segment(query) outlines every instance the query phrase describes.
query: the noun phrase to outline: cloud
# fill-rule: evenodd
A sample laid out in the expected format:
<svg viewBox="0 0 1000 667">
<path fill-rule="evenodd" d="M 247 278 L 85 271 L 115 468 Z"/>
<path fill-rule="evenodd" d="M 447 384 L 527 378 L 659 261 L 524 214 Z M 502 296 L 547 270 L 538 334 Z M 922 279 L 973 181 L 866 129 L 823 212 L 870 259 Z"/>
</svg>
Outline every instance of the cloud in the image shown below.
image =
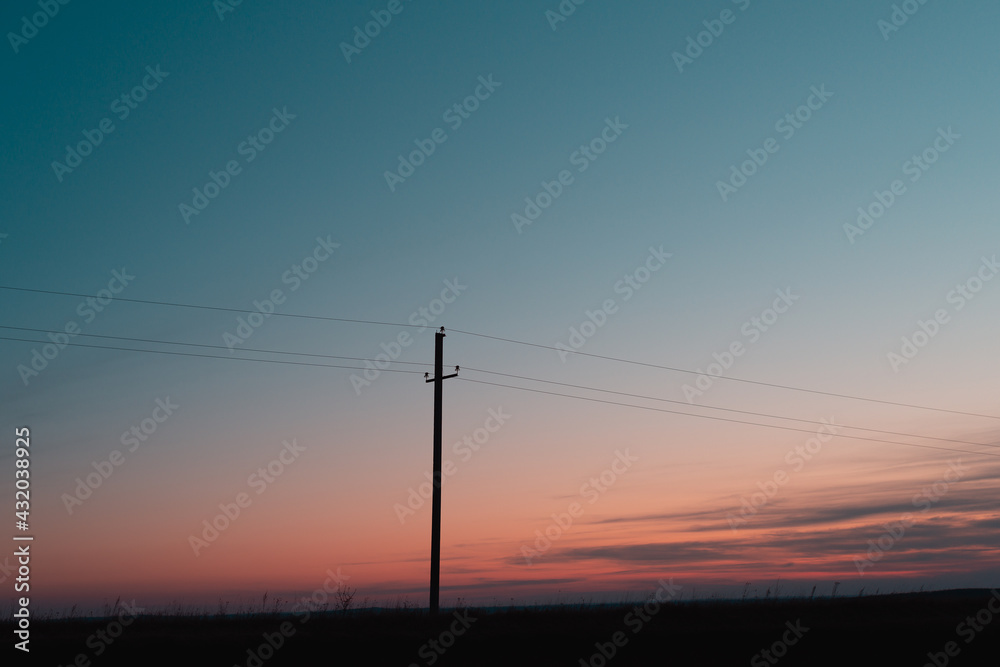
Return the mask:
<svg viewBox="0 0 1000 667">
<path fill-rule="evenodd" d="M 607 561 L 628 566 L 684 567 L 720 573 L 742 571 L 749 567 L 847 569 L 855 557 L 865 555 L 870 541 L 876 541 L 886 533 L 886 524 L 897 522 L 906 514 L 912 515 L 912 522 L 878 566 L 884 575 L 915 568 L 959 572 L 989 569 L 1000 557 L 1000 506 L 996 491 L 1000 465 L 991 463 L 970 464 L 960 480 L 944 484 L 947 462 L 933 461 L 911 466 L 904 475 L 873 485 L 868 481 L 794 492 L 790 487 L 743 517 L 747 520 L 738 531 L 731 531 L 726 515 L 739 514 L 741 506 L 727 499 L 698 510 L 623 515 L 592 520 L 590 524 L 604 527 L 600 545 L 566 542 L 545 557 L 552 562 Z M 637 529 L 648 538 L 652 534 L 665 539 L 635 541 Z M 616 533 L 623 538 L 614 544 Z M 682 539 L 697 534 L 699 539 Z"/>
</svg>

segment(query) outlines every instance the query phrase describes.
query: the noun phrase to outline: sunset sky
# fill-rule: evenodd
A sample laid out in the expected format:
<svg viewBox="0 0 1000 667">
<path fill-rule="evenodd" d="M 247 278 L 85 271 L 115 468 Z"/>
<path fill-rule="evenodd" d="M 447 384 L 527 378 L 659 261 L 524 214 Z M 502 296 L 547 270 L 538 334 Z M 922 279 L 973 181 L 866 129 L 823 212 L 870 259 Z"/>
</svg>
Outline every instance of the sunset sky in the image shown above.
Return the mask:
<svg viewBox="0 0 1000 667">
<path fill-rule="evenodd" d="M 928 3 L 894 17 L 893 2 L 586 2 L 564 17 L 557 2 L 275 2 L 69 3 L 35 30 L 24 28 L 39 5 L 19 0 L 0 9 L 8 51 L 0 60 L 7 95 L 0 139 L 4 211 L 0 218 L 0 288 L 0 315 L 0 341 L 0 491 L 14 498 L 14 427 L 32 428 L 33 596 L 53 608 L 122 599 L 196 605 L 312 591 L 337 569 L 371 602 L 427 602 L 431 510 L 419 495 L 431 467 L 433 330 L 445 326 L 445 364 L 461 373 L 445 383 L 444 456 L 454 466 L 444 485 L 442 600 L 544 602 L 641 595 L 671 576 L 687 596 L 756 594 L 830 592 L 997 586 L 1000 581 L 1000 410 L 997 406 L 1000 246 L 996 176 L 1000 6 L 979 2 Z M 241 495 L 240 515 L 209 542 L 204 528 Z M 293 316 L 240 323 L 256 308 Z M 363 370 L 381 353 L 394 358 L 386 373 Z M 71 346 L 46 348 L 48 332 L 66 332 Z M 199 356 L 95 349 L 78 345 L 165 351 Z M 0 556 L 0 579 L 10 584 L 9 553 Z"/>
</svg>

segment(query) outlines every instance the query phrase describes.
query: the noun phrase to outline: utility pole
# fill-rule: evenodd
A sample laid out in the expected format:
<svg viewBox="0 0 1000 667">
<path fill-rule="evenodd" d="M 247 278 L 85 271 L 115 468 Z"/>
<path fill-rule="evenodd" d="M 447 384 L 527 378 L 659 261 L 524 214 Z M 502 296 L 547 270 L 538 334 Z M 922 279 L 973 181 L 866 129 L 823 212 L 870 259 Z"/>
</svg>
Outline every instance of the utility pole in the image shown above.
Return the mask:
<svg viewBox="0 0 1000 667">
<path fill-rule="evenodd" d="M 459 366 L 455 367 L 455 373 L 447 376 L 443 375 L 443 347 L 446 330 L 442 327 L 435 335 L 435 356 L 434 377 L 430 378 L 425 372 L 425 382 L 434 382 L 433 484 L 431 554 L 430 597 L 429 609 L 431 618 L 436 617 L 439 611 L 441 519 L 442 452 L 442 434 L 443 380 L 458 376 Z"/>
</svg>

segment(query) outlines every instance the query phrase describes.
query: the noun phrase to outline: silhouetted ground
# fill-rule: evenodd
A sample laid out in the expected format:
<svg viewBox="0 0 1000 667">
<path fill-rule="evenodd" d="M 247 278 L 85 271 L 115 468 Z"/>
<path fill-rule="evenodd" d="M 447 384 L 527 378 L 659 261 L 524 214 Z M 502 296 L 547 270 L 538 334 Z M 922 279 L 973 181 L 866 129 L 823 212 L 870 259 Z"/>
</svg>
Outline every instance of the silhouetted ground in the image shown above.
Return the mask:
<svg viewBox="0 0 1000 667">
<path fill-rule="evenodd" d="M 1000 599 L 986 589 L 858 598 L 729 602 L 714 601 L 669 603 L 652 614 L 636 614 L 635 605 L 537 610 L 445 610 L 436 623 L 419 611 L 367 611 L 345 615 L 333 612 L 313 615 L 307 620 L 287 614 L 235 617 L 141 616 L 124 628 L 109 627 L 112 619 L 47 620 L 33 622 L 30 661 L 19 655 L 4 664 L 88 665 L 208 665 L 258 667 L 277 665 L 438 665 L 495 666 L 537 665 L 554 666 L 607 665 L 929 665 L 1000 665 L 1000 614 L 989 609 L 1000 610 Z M 12 637 L 10 621 L 1 624 L 4 636 Z M 271 650 L 266 637 L 280 647 Z M 277 638 L 283 626 L 288 637 Z"/>
</svg>

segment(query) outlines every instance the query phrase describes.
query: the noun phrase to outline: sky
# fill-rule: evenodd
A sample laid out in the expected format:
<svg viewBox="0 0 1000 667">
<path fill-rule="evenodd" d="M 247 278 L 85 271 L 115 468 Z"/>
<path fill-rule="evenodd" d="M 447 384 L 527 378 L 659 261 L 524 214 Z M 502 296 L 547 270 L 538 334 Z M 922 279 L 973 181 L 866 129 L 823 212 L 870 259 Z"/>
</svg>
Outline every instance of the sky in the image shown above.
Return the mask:
<svg viewBox="0 0 1000 667">
<path fill-rule="evenodd" d="M 15 428 L 30 427 L 32 596 L 52 607 L 134 598 L 151 606 L 301 595 L 336 573 L 371 602 L 428 600 L 433 391 L 420 375 L 433 369 L 435 327 L 445 327 L 445 365 L 460 377 L 445 381 L 442 600 L 530 603 L 637 596 L 671 577 L 688 596 L 822 593 L 997 586 L 1000 527 L 996 340 L 1000 295 L 995 157 L 998 144 L 995 33 L 1000 7 L 980 2 L 602 2 L 298 2 L 68 3 L 48 17 L 40 3 L 18 0 L 0 10 L 8 51 L 0 60 L 8 101 L 0 111 L 3 203 L 0 239 L 0 422 L 3 498 L 15 495 Z"/>
</svg>

